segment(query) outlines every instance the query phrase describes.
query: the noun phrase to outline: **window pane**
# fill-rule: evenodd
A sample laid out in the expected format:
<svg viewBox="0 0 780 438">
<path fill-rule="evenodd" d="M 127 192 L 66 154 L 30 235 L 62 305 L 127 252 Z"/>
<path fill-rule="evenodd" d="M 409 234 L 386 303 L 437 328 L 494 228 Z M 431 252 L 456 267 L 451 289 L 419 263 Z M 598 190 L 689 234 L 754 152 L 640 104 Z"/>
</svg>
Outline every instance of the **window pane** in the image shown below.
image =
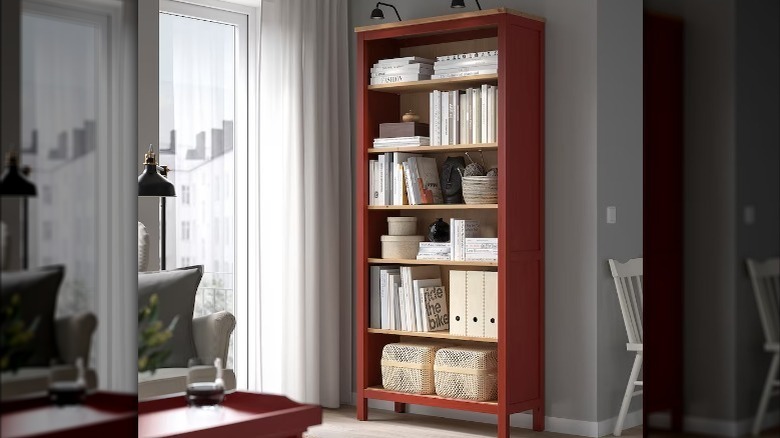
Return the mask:
<svg viewBox="0 0 780 438">
<path fill-rule="evenodd" d="M 160 164 L 171 167 L 169 178 L 175 185 L 177 198 L 167 198 L 167 244 L 166 265 L 167 269 L 196 264 L 204 264 L 205 272 L 196 297 L 195 316 L 207 315 L 220 310 L 226 310 L 234 314 L 234 175 L 235 53 L 235 26 L 165 13 L 160 13 Z M 234 350 L 231 339 L 228 367 L 233 368 Z"/>
</svg>

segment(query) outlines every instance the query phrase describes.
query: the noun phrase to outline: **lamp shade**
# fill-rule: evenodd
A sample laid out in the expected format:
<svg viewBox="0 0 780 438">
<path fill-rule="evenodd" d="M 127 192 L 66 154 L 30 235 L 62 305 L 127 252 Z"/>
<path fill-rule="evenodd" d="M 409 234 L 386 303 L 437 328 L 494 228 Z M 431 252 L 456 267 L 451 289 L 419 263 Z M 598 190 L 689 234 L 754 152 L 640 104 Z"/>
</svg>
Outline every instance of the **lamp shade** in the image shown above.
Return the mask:
<svg viewBox="0 0 780 438">
<path fill-rule="evenodd" d="M 155 160 L 155 155 L 150 144 L 150 149 L 145 156 L 144 169 L 142 173 L 138 178 L 138 197 L 175 197 L 175 187 L 169 180 L 159 173 L 157 164 Z"/>
<path fill-rule="evenodd" d="M 6 168 L 0 178 L 0 195 L 5 196 L 10 196 L 33 197 L 37 196 L 37 190 L 35 185 L 25 177 L 19 169 L 17 160 L 15 155 L 10 155 L 8 159 L 8 163 Z"/>
<path fill-rule="evenodd" d="M 371 13 L 370 18 L 380 20 L 385 18 L 383 13 L 381 9 L 379 7 L 375 7 Z"/>
</svg>

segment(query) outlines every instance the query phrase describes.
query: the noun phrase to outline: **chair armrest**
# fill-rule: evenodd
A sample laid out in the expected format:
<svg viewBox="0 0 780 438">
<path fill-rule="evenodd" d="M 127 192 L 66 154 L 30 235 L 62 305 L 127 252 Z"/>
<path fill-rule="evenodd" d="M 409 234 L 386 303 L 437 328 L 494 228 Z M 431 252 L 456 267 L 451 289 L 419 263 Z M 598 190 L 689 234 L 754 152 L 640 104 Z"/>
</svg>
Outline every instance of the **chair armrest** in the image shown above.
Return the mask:
<svg viewBox="0 0 780 438">
<path fill-rule="evenodd" d="M 92 335 L 97 327 L 97 317 L 92 313 L 87 312 L 56 319 L 55 321 L 56 333 L 56 340 L 60 358 L 63 363 L 73 365 L 78 357 L 82 357 L 85 364 L 89 364 Z"/>
<path fill-rule="evenodd" d="M 221 358 L 224 369 L 227 364 L 227 359 L 230 337 L 235 327 L 236 323 L 235 317 L 231 313 L 224 311 L 220 311 L 215 313 L 201 317 L 193 318 L 192 324 L 195 347 L 199 357 L 204 358 Z"/>
</svg>

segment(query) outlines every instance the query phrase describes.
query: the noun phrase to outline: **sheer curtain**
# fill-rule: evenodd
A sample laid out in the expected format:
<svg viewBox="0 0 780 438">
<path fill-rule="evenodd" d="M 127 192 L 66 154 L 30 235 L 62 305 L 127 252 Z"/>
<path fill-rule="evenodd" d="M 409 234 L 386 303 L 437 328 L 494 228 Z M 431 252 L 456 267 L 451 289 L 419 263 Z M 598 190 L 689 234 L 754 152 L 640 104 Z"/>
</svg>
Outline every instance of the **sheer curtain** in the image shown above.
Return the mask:
<svg viewBox="0 0 780 438">
<path fill-rule="evenodd" d="M 349 297 L 351 288 L 349 272 L 351 240 L 350 186 L 349 87 L 347 0 L 264 0 L 261 19 L 259 136 L 260 140 L 260 250 L 261 287 L 260 360 L 259 381 L 263 391 L 281 393 L 298 400 L 337 408 L 339 404 L 339 374 L 350 364 L 340 362 L 340 350 L 352 339 L 339 333 L 342 319 L 350 319 Z"/>
</svg>

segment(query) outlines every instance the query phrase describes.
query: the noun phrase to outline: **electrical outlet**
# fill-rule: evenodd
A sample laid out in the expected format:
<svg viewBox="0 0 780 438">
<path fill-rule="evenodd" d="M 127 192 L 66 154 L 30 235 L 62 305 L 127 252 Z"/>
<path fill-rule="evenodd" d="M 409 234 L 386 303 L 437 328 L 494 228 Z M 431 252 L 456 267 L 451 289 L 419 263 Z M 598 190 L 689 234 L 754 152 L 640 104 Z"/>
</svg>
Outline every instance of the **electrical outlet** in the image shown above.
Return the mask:
<svg viewBox="0 0 780 438">
<path fill-rule="evenodd" d="M 616 222 L 616 207 L 614 206 L 608 206 L 606 211 L 607 221 L 608 224 L 615 224 Z"/>
</svg>

